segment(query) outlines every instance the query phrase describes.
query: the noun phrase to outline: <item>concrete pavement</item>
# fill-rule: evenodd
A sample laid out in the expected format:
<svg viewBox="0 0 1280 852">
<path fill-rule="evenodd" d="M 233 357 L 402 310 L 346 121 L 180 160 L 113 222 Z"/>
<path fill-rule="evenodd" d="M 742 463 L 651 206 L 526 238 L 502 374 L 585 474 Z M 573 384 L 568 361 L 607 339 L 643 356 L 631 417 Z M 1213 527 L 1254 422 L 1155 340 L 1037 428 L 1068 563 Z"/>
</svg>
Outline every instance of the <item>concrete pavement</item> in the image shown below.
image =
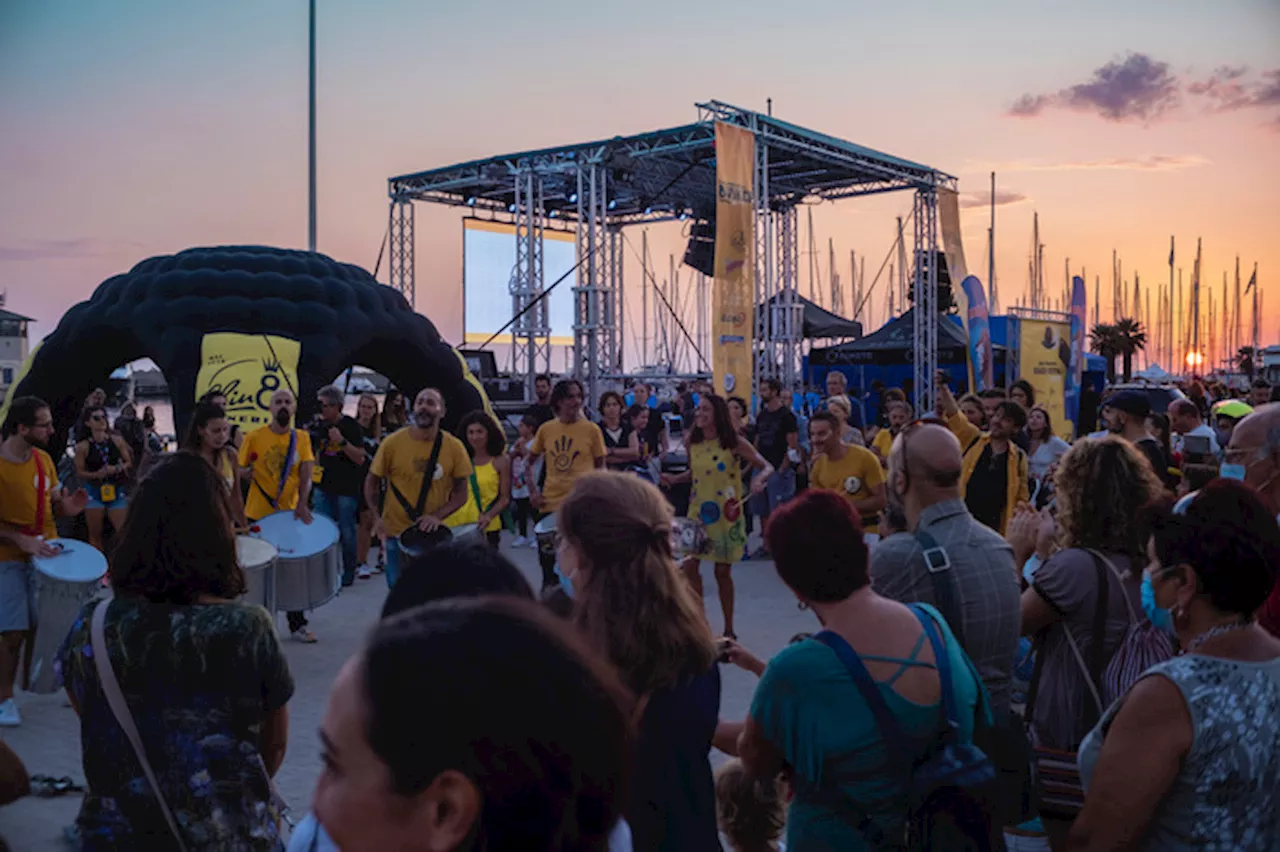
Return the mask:
<svg viewBox="0 0 1280 852">
<path fill-rule="evenodd" d="M 297 689 L 290 703 L 289 750 L 276 779 L 279 790 L 292 807 L 295 820 L 308 810 L 314 784 L 321 770 L 317 732 L 330 685 L 342 664 L 356 651 L 376 619 L 387 589 L 381 574 L 360 582 L 308 617 L 320 642 L 307 646 L 285 639 L 284 644 Z M 742 645 L 765 660 L 781 649 L 795 633 L 820 629 L 811 613 L 798 610 L 793 597 L 778 578 L 770 561 L 751 561 L 735 565 L 737 631 Z M 62 693 L 44 696 L 18 692 L 17 701 L 24 720 L 19 728 L 0 728 L 0 737 L 18 754 L 31 774 L 72 777 L 77 783 L 83 783 L 78 719 Z M 14 851 L 39 852 L 70 849 L 62 838 L 63 828 L 74 821 L 81 800 L 78 794 L 49 799 L 29 797 L 0 809 L 0 834 Z M 722 719 L 741 719 L 748 709 L 756 678 L 734 666 L 723 666 Z M 536 588 L 540 577 L 534 549 L 513 549 L 504 534 L 503 549 Z M 721 621 L 717 590 L 709 563 L 703 566 L 705 600 L 713 630 L 719 632 Z M 713 762 L 719 763 L 719 754 L 713 751 Z M 281 615 L 279 628 L 286 629 Z"/>
</svg>

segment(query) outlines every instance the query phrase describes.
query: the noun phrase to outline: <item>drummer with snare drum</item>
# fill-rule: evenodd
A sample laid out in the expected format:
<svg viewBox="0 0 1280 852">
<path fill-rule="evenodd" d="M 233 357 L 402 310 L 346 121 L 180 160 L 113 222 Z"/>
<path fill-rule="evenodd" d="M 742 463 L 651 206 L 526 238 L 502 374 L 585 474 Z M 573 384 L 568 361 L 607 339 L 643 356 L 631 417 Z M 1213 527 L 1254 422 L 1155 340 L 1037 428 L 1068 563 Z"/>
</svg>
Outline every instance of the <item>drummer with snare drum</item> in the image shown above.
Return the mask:
<svg viewBox="0 0 1280 852">
<path fill-rule="evenodd" d="M 556 383 L 549 399 L 557 417 L 540 425 L 534 440 L 527 463 L 531 468 L 540 456 L 546 455 L 546 482 L 540 489 L 534 481 L 529 483 L 532 507 L 542 516 L 555 512 L 562 500 L 567 496 L 578 476 L 604 466 L 606 455 L 605 442 L 601 428 L 583 416 L 584 389 L 577 379 L 564 379 Z M 555 570 L 555 556 L 539 549 L 539 559 L 544 589 L 560 585 Z"/>
<path fill-rule="evenodd" d="M 458 510 L 469 498 L 468 484 L 472 469 L 470 457 L 461 441 L 439 427 L 446 410 L 442 394 L 434 387 L 419 392 L 415 398 L 409 426 L 386 438 L 377 451 L 364 485 L 366 499 L 371 506 L 381 506 L 380 516 L 375 522 L 374 535 L 385 537 L 386 553 L 385 577 L 389 588 L 395 585 L 406 558 L 402 536 L 413 527 L 426 539 L 443 525 L 443 520 Z M 380 493 L 382 480 L 388 482 L 385 497 Z"/>
<path fill-rule="evenodd" d="M 244 510 L 251 524 L 275 512 L 292 510 L 296 518 L 309 525 L 312 520 L 309 505 L 314 459 L 310 437 L 306 431 L 293 428 L 296 400 L 292 392 L 282 389 L 273 394 L 270 401 L 271 423 L 246 435 L 239 452 L 239 465 L 249 471 L 251 483 Z M 307 627 L 308 622 L 302 611 L 289 611 L 287 615 L 290 632 L 295 640 L 313 644 L 318 639 Z"/>
<path fill-rule="evenodd" d="M 44 448 L 54 433 L 50 407 L 42 400 L 30 396 L 13 399 L 3 426 L 3 441 L 0 445 L 0 726 L 17 726 L 21 721 L 13 696 L 20 653 L 24 640 L 30 641 L 35 626 L 34 578 L 30 557 L 55 555 L 57 550 L 47 542 L 57 537 L 54 515 L 71 516 L 81 514 L 88 502 L 88 493 L 81 489 L 72 494 L 60 488 L 56 466 Z"/>
</svg>

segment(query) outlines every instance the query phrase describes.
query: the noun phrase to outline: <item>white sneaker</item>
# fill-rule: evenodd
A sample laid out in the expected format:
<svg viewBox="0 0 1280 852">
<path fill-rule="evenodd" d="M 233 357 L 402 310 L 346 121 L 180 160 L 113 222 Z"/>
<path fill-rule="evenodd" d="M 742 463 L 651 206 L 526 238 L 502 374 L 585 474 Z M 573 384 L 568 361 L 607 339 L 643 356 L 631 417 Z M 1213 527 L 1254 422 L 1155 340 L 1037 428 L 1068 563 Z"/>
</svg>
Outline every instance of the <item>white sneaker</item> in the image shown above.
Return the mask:
<svg viewBox="0 0 1280 852">
<path fill-rule="evenodd" d="M 369 579 L 372 575 L 372 570 L 366 565 L 361 565 L 357 570 L 357 579 Z"/>
<path fill-rule="evenodd" d="M 516 536 L 513 541 L 512 544 L 513 547 L 521 547 L 526 545 L 527 541 L 525 537 L 521 536 Z"/>
<path fill-rule="evenodd" d="M 14 699 L 10 698 L 0 704 L 0 726 L 7 727 L 18 727 L 21 723 L 21 717 Z"/>
</svg>

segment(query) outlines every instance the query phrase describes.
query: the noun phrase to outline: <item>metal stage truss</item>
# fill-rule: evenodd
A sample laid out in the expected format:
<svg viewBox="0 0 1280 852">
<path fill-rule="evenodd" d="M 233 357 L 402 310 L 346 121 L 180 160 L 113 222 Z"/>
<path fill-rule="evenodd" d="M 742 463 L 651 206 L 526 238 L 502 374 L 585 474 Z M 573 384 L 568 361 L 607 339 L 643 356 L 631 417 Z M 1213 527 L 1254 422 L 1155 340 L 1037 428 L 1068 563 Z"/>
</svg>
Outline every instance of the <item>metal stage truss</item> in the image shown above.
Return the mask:
<svg viewBox="0 0 1280 852">
<path fill-rule="evenodd" d="M 793 388 L 801 378 L 802 310 L 798 295 L 798 205 L 904 190 L 915 190 L 915 257 L 935 257 L 938 250 L 937 192 L 956 189 L 956 179 L 933 168 L 879 152 L 729 104 L 713 101 L 697 105 L 696 123 L 637 135 L 501 156 L 390 178 L 391 228 L 390 283 L 412 300 L 414 288 L 412 203 L 419 201 L 471 208 L 516 226 L 517 259 L 510 283 L 514 364 L 524 374 L 530 399 L 534 374 L 550 371 L 549 325 L 543 271 L 540 234 L 552 220 L 576 227 L 578 262 L 575 296 L 573 368 L 593 399 L 622 374 L 623 284 L 622 229 L 630 225 L 713 216 L 716 193 L 715 122 L 720 121 L 750 129 L 756 138 L 756 305 L 769 304 L 774 297 L 772 323 L 762 316 L 757 328 L 757 379 L 771 375 Z M 937 348 L 936 271 L 934 263 L 916 263 L 915 275 L 917 356 L 915 367 L 916 403 L 925 411 L 932 407 Z"/>
</svg>

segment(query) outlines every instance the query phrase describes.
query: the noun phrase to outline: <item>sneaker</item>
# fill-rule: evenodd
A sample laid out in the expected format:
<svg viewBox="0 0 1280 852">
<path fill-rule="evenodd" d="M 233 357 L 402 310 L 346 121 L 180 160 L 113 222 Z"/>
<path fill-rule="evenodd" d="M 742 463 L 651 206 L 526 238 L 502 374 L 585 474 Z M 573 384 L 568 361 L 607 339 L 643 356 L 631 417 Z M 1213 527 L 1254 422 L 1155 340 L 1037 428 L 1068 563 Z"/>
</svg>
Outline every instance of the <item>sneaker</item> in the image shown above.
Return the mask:
<svg viewBox="0 0 1280 852">
<path fill-rule="evenodd" d="M 366 565 L 361 565 L 357 571 L 357 579 L 371 579 L 373 571 Z"/>
<path fill-rule="evenodd" d="M 516 536 L 512 542 L 512 547 L 521 547 L 526 545 L 527 541 L 524 536 Z"/>
<path fill-rule="evenodd" d="M 14 699 L 10 698 L 0 704 L 0 726 L 7 727 L 18 727 L 21 723 L 21 717 Z"/>
<path fill-rule="evenodd" d="M 296 641 L 306 644 L 312 644 L 318 641 L 317 637 L 308 629 L 305 626 L 292 632 L 292 638 Z"/>
</svg>

